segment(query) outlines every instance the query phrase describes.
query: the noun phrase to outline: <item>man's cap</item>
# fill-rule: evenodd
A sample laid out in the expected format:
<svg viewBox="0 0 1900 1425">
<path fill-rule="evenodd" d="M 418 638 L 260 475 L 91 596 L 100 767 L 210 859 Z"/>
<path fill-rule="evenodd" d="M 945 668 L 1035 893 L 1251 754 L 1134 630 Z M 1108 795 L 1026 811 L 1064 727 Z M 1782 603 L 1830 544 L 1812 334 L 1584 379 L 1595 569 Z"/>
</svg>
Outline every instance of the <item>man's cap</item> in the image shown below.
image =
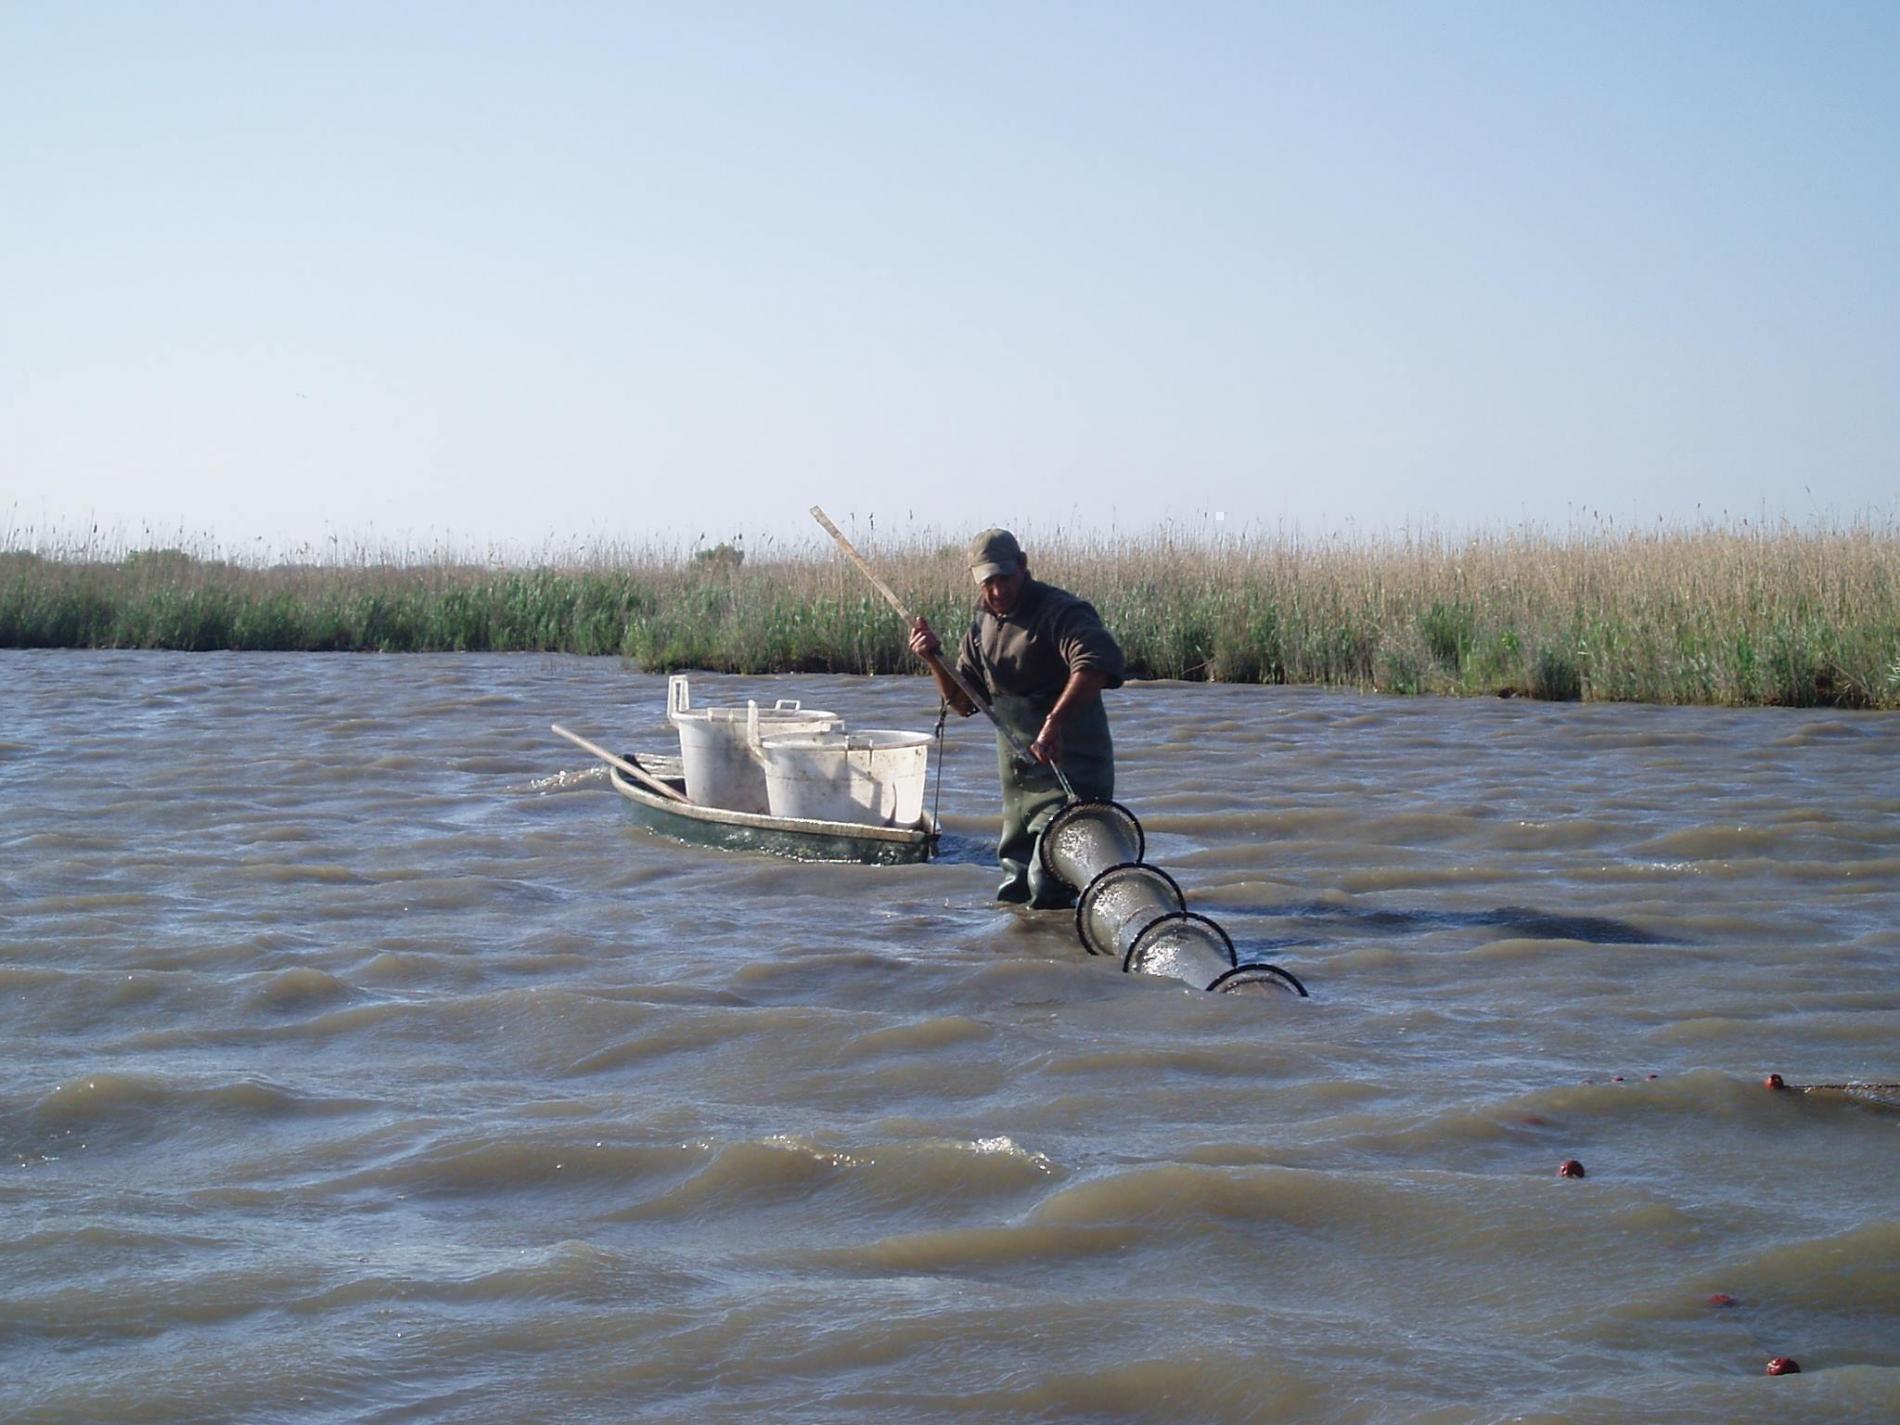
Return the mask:
<svg viewBox="0 0 1900 1425">
<path fill-rule="evenodd" d="M 1022 551 L 1014 535 L 1006 529 L 990 528 L 977 535 L 971 542 L 968 552 L 968 560 L 974 579 L 979 583 L 991 577 L 1011 575 L 1020 571 L 1025 563 Z"/>
</svg>

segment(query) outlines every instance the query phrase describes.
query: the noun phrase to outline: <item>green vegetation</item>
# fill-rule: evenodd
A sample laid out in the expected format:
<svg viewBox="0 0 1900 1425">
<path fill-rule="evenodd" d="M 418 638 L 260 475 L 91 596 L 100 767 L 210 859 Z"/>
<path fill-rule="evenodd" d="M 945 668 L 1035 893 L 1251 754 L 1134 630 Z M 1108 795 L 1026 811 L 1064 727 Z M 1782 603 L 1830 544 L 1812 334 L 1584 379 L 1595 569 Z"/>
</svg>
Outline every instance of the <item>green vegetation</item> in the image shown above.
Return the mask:
<svg viewBox="0 0 1900 1425">
<path fill-rule="evenodd" d="M 1292 537 L 1194 541 L 1170 535 L 1030 547 L 1036 573 L 1093 599 L 1141 677 L 1351 686 L 1395 692 L 1712 704 L 1900 708 L 1900 529 L 1864 525 L 1820 531 L 1746 526 L 1560 537 L 1536 529 L 1459 541 L 1436 537 L 1311 542 Z M 914 671 L 901 624 L 857 573 L 825 548 L 765 559 L 724 544 L 689 554 L 648 549 L 552 559 L 533 569 L 482 565 L 439 555 L 255 567 L 177 548 L 123 552 L 0 549 L 0 646 L 264 650 L 541 651 L 621 655 L 649 672 L 691 667 L 743 673 Z M 891 584 L 942 630 L 961 626 L 972 596 L 955 548 L 923 538 L 867 550 Z"/>
</svg>

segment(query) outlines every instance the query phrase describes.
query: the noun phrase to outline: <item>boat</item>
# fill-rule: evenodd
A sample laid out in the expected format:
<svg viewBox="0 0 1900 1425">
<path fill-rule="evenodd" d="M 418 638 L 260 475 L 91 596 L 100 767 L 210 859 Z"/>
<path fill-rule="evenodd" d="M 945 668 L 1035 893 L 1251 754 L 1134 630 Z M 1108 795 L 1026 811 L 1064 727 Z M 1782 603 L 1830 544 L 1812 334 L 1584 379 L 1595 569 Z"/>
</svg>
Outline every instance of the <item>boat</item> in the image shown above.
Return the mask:
<svg viewBox="0 0 1900 1425">
<path fill-rule="evenodd" d="M 806 862 L 835 862 L 874 865 L 913 864 L 929 860 L 939 835 L 927 812 L 913 825 L 887 826 L 733 811 L 695 804 L 686 798 L 684 768 L 680 757 L 634 752 L 608 761 L 608 773 L 613 788 L 623 797 L 637 824 L 679 842 L 728 850 L 758 852 Z M 666 795 L 639 779 L 669 789 Z M 630 776 L 620 763 L 638 773 Z"/>
</svg>

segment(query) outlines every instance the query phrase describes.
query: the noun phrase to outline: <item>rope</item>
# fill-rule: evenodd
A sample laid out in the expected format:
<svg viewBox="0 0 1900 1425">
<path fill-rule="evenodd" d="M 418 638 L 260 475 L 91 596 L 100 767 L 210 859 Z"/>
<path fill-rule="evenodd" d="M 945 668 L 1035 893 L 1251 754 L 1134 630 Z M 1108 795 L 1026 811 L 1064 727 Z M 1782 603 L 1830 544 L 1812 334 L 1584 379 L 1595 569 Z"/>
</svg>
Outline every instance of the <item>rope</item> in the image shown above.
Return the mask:
<svg viewBox="0 0 1900 1425">
<path fill-rule="evenodd" d="M 944 762 L 945 732 L 948 714 L 950 710 L 947 701 L 941 701 L 935 732 L 937 747 L 935 787 L 932 805 L 931 822 L 940 829 L 940 820 L 938 814 L 940 803 Z"/>
</svg>

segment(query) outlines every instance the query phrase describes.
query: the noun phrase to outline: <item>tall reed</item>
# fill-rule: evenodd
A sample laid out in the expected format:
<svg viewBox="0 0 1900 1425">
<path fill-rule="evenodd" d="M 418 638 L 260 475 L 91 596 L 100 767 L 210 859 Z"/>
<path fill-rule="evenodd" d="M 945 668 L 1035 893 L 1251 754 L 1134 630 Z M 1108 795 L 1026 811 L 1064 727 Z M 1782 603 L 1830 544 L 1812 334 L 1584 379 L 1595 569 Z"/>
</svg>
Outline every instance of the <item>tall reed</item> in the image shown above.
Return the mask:
<svg viewBox="0 0 1900 1425">
<path fill-rule="evenodd" d="M 1741 705 L 1900 707 L 1900 529 L 1869 523 L 1820 530 L 1747 525 L 1559 535 L 1534 527 L 1466 538 L 1414 533 L 1379 539 L 1308 539 L 1292 535 L 1197 539 L 1175 532 L 1054 541 L 1029 549 L 1036 574 L 1092 598 L 1123 644 L 1136 677 L 1334 685 L 1387 691 Z M 853 568 L 815 547 L 749 560 L 729 546 L 694 552 L 652 547 L 551 555 L 530 568 L 472 561 L 442 550 L 392 557 L 372 552 L 263 567 L 221 557 L 215 549 L 14 548 L 0 549 L 0 646 L 267 650 L 542 651 L 622 655 L 646 670 L 885 673 L 915 670 L 902 626 Z M 941 629 L 957 630 L 967 617 L 972 591 L 956 545 L 916 536 L 867 548 L 893 586 Z"/>
</svg>

